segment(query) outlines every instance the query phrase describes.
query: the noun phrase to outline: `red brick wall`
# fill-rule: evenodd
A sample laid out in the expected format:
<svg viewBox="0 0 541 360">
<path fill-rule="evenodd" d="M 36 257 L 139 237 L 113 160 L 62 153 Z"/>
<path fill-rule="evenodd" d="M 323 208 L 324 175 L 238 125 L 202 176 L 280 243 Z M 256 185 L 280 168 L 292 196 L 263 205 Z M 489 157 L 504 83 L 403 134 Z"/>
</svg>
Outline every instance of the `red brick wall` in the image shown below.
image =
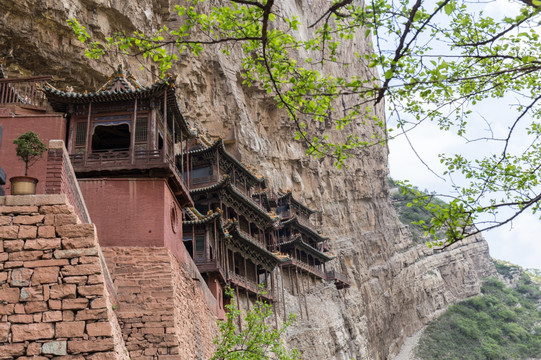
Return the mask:
<svg viewBox="0 0 541 360">
<path fill-rule="evenodd" d="M 86 223 L 90 223 L 88 212 L 74 172 L 70 162 L 69 156 L 62 140 L 53 140 L 49 142 L 49 148 L 47 154 L 47 168 L 45 184 L 45 190 L 46 194 L 65 194 L 69 203 L 74 207 L 74 211 L 82 222 Z"/>
<path fill-rule="evenodd" d="M 136 178 L 138 179 L 107 178 L 105 179 L 79 179 L 79 185 L 83 194 L 92 222 L 96 224 L 100 245 L 105 246 L 148 246 L 167 247 L 183 262 L 186 258 L 185 250 L 182 240 L 182 213 L 165 180 L 160 178 L 155 179 Z M 176 208 L 177 217 L 176 234 L 173 230 L 171 219 L 171 208 Z"/>
<path fill-rule="evenodd" d="M 0 163 L 6 173 L 8 179 L 11 177 L 24 175 L 24 162 L 19 159 L 16 155 L 13 140 L 22 134 L 30 130 L 38 133 L 42 141 L 47 145 L 51 139 L 57 139 L 64 140 L 66 135 L 66 120 L 62 114 L 54 113 L 45 113 L 35 112 L 35 114 L 18 115 L 12 116 L 7 108 L 0 108 L 0 124 L 3 128 L 2 145 L 0 149 Z M 47 151 L 43 156 L 43 160 L 38 160 L 29 170 L 28 175 L 39 179 L 37 186 L 37 194 L 45 194 L 46 161 L 47 159 Z M 5 184 L 6 194 L 10 194 L 10 183 Z"/>
<path fill-rule="evenodd" d="M 200 277 L 196 281 L 184 268 L 167 248 L 108 247 L 102 249 L 113 280 L 118 297 L 119 305 L 117 312 L 119 321 L 129 354 L 131 359 L 145 360 L 158 359 L 178 360 L 197 359 L 210 359 L 214 350 L 213 340 L 217 334 L 216 319 L 212 308 L 215 304 L 208 306 L 206 288 Z"/>
<path fill-rule="evenodd" d="M 64 356 L 75 359 L 127 359 L 127 354 L 104 281 L 104 270 L 100 262 L 99 251 L 94 224 L 80 224 L 72 208 L 68 205 L 64 195 L 38 195 L 34 196 L 14 196 L 0 197 L 0 359 L 12 359 L 26 356 L 46 359 L 55 356 Z"/>
</svg>

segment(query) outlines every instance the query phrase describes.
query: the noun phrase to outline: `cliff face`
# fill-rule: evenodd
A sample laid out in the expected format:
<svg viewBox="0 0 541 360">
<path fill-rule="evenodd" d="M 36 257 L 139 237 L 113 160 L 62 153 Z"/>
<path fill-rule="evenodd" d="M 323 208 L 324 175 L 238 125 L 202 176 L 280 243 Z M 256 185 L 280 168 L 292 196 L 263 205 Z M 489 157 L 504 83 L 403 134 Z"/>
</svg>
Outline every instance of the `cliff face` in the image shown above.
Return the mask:
<svg viewBox="0 0 541 360">
<path fill-rule="evenodd" d="M 284 297 L 287 312 L 301 313 L 300 305 L 308 307 L 308 316 L 299 317 L 288 335 L 288 344 L 300 348 L 307 359 L 383 359 L 396 352 L 404 339 L 436 316 L 446 305 L 475 294 L 479 291 L 481 277 L 494 273 L 486 242 L 478 238 L 463 242 L 441 253 L 434 253 L 423 245 L 413 246 L 407 227 L 400 223 L 389 201 L 387 182 L 387 147 L 381 146 L 371 147 L 349 162 L 349 168 L 342 170 L 335 169 L 328 160 L 316 161 L 305 156 L 301 145 L 293 141 L 293 126 L 265 92 L 242 86 L 238 57 L 211 51 L 195 59 L 185 57 L 173 71 L 178 74 L 178 84 L 181 106 L 188 120 L 213 135 L 229 140 L 232 151 L 243 161 L 267 177 L 272 189 L 291 189 L 297 198 L 322 212 L 317 222 L 322 231 L 331 237 L 331 248 L 339 257 L 334 266 L 347 274 L 352 284 L 351 289 L 338 291 L 332 284 L 313 285 L 304 291 L 301 301 L 285 290 Z M 118 29 L 150 31 L 165 23 L 176 22 L 168 13 L 173 4 L 166 0 L 142 0 L 135 2 L 108 0 L 29 0 L 22 2 L 14 0 L 0 0 L 0 59 L 11 74 L 53 74 L 60 81 L 93 89 L 103 82 L 106 75 L 120 62 L 126 63 L 132 72 L 144 83 L 152 80 L 148 72 L 142 72 L 134 59 L 106 58 L 96 62 L 85 59 L 80 45 L 64 22 L 70 17 L 76 17 L 97 37 Z M 296 12 L 302 24 L 310 24 L 319 16 L 312 11 L 324 8 L 325 1 L 302 2 L 285 0 L 281 5 L 284 12 Z M 353 124 L 344 133 L 370 134 L 381 130 L 372 125 Z M 345 57 L 370 51 L 370 45 L 359 39 L 357 48 L 342 51 Z M 359 64 L 355 70 L 360 74 L 367 74 L 368 70 Z M 333 138 L 338 139 L 345 135 L 331 132 Z M 382 116 L 383 108 L 376 108 L 377 115 Z M 339 75 L 343 69 L 336 67 L 333 71 Z"/>
</svg>

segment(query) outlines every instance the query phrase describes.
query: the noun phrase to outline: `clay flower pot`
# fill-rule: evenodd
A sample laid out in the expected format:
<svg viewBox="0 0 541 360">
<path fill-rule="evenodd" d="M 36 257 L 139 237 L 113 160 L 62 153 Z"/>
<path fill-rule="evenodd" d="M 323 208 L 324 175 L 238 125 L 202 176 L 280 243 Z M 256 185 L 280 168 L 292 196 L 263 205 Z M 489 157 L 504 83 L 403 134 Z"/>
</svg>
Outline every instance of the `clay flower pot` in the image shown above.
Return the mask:
<svg viewBox="0 0 541 360">
<path fill-rule="evenodd" d="M 38 183 L 38 179 L 32 177 L 24 176 L 18 176 L 10 178 L 11 186 L 11 195 L 34 195 L 36 192 L 36 184 Z"/>
</svg>

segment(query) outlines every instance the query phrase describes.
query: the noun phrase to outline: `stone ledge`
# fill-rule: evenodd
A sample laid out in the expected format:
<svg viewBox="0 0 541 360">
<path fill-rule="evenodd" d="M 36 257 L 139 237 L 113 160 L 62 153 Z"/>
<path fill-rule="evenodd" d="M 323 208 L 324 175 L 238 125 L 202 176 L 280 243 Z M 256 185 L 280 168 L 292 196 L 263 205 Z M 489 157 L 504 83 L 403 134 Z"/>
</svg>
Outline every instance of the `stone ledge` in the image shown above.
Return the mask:
<svg viewBox="0 0 541 360">
<path fill-rule="evenodd" d="M 53 194 L 49 195 L 12 195 L 4 196 L 0 197 L 0 205 L 13 206 L 33 206 L 50 205 L 54 205 L 67 204 L 67 198 L 65 194 Z"/>
</svg>

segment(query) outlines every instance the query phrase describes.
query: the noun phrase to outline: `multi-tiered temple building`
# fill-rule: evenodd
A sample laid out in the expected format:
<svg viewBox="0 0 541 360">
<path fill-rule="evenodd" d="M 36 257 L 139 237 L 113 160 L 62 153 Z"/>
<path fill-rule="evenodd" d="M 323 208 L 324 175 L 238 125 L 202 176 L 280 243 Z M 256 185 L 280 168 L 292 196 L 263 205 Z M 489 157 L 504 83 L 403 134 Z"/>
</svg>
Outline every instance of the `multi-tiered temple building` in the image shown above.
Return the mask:
<svg viewBox="0 0 541 360">
<path fill-rule="evenodd" d="M 292 294 L 302 293 L 307 285 L 323 281 L 333 281 L 338 289 L 349 287 L 347 280 L 338 273 L 327 268 L 334 256 L 329 253 L 328 239 L 315 229 L 309 217 L 317 211 L 297 201 L 291 192 L 277 193 L 270 189 L 266 180 L 244 165 L 226 150 L 222 139 L 209 140 L 203 135 L 198 136 L 188 125 L 179 108 L 176 97 L 173 76 L 145 87 L 120 66 L 96 92 L 62 91 L 45 82 L 49 78 L 29 78 L 25 88 L 23 80 L 0 79 L 0 103 L 18 104 L 18 116 L 28 117 L 18 128 L 10 127 L 9 136 L 13 138 L 28 130 L 36 130 L 45 140 L 60 139 L 64 141 L 90 217 L 97 226 L 100 246 L 167 247 L 182 262 L 189 254 L 216 300 L 218 316 L 224 316 L 225 287 L 233 287 L 239 299 L 244 298 L 248 306 L 257 296 L 276 303 L 280 287 L 289 286 Z M 6 156 L 0 158 L 8 173 L 17 170 L 17 166 Z M 39 119 L 31 111 L 41 111 Z M 280 284 L 275 275 L 280 268 Z M 39 92 L 34 82 L 41 82 Z M 23 89 L 31 90 L 26 95 L 22 94 Z M 48 191 L 38 186 L 38 192 Z"/>
</svg>

